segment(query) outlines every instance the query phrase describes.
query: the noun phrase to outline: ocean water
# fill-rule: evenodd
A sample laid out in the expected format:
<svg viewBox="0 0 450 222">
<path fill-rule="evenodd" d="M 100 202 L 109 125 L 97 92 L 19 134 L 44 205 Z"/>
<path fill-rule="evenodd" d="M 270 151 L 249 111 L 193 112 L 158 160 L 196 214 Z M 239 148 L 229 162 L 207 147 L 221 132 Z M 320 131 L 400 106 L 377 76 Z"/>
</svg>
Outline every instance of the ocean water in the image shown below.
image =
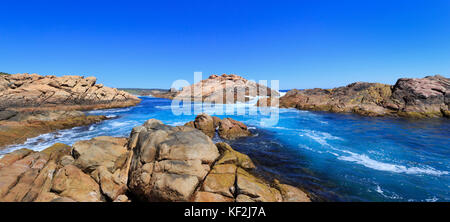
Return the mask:
<svg viewBox="0 0 450 222">
<path fill-rule="evenodd" d="M 254 161 L 258 168 L 258 173 L 267 178 L 276 178 L 285 183 L 303 187 L 317 200 L 330 201 L 450 201 L 450 121 L 445 119 L 423 120 L 409 120 L 394 118 L 371 118 L 348 114 L 302 111 L 294 109 L 279 109 L 279 122 L 275 125 L 264 124 L 265 115 L 216 115 L 221 118 L 231 117 L 248 125 L 254 136 L 228 142 L 238 151 L 248 154 Z M 174 126 L 181 125 L 194 119 L 196 114 L 176 116 L 172 113 L 170 100 L 150 97 L 141 97 L 142 101 L 137 107 L 92 111 L 87 113 L 94 115 L 107 115 L 113 119 L 89 126 L 75 128 L 42 135 L 28 140 L 25 144 L 12 146 L 0 151 L 0 155 L 25 147 L 36 150 L 41 150 L 57 142 L 68 144 L 98 136 L 120 136 L 127 137 L 134 126 L 140 125 L 150 118 L 156 118 L 167 124 Z M 224 105 L 233 108 L 244 104 Z M 248 108 L 253 106 L 253 104 L 244 105 Z M 215 137 L 215 142 L 223 140 Z"/>
</svg>

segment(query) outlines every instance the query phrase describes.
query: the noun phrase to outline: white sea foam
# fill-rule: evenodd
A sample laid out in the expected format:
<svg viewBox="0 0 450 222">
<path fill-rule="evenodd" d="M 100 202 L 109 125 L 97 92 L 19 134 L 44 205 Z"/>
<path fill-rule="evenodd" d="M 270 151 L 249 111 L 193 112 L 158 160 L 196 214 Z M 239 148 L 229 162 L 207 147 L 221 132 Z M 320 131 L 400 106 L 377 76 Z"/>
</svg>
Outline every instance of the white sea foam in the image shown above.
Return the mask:
<svg viewBox="0 0 450 222">
<path fill-rule="evenodd" d="M 312 139 L 318 143 L 324 146 L 330 146 L 327 141 L 328 140 L 343 140 L 342 138 L 334 136 L 328 133 L 319 131 L 311 130 L 300 130 L 300 136 L 306 136 Z"/>
<path fill-rule="evenodd" d="M 115 122 L 110 122 L 109 125 L 115 128 L 118 127 L 128 126 L 132 125 L 136 125 L 138 124 L 134 121 L 113 121 Z"/>
<path fill-rule="evenodd" d="M 450 173 L 447 171 L 440 171 L 428 166 L 422 167 L 410 167 L 377 161 L 372 159 L 364 154 L 358 154 L 348 151 L 342 151 L 351 155 L 347 156 L 339 156 L 338 159 L 341 160 L 352 162 L 359 164 L 372 169 L 383 171 L 393 172 L 397 173 L 416 174 L 425 174 L 437 176 L 446 175 Z"/>
<path fill-rule="evenodd" d="M 425 201 L 430 202 L 437 202 L 439 199 L 437 197 L 433 197 L 431 198 L 425 199 Z"/>
<path fill-rule="evenodd" d="M 375 170 L 391 172 L 397 173 L 416 174 L 425 174 L 437 176 L 446 175 L 450 173 L 447 171 L 443 171 L 437 170 L 429 166 L 420 166 L 422 167 L 415 166 L 409 167 L 401 165 L 389 163 L 382 162 L 372 159 L 365 154 L 359 154 L 346 150 L 338 149 L 328 143 L 328 140 L 343 140 L 342 138 L 334 136 L 329 133 L 311 130 L 301 130 L 300 136 L 306 136 L 312 139 L 326 148 L 332 150 L 328 150 L 327 152 L 334 155 L 340 160 L 356 163 Z M 334 152 L 330 151 L 333 150 Z"/>
<path fill-rule="evenodd" d="M 391 199 L 400 199 L 402 198 L 398 195 L 394 193 L 391 195 L 386 194 L 384 190 L 378 185 L 376 185 L 376 187 L 375 191 L 383 196 L 383 197 Z"/>
<path fill-rule="evenodd" d="M 86 112 L 89 114 L 103 114 L 110 113 L 125 112 L 129 111 L 133 108 L 131 107 L 127 107 L 129 108 L 118 108 L 102 110 L 96 110 Z"/>
</svg>

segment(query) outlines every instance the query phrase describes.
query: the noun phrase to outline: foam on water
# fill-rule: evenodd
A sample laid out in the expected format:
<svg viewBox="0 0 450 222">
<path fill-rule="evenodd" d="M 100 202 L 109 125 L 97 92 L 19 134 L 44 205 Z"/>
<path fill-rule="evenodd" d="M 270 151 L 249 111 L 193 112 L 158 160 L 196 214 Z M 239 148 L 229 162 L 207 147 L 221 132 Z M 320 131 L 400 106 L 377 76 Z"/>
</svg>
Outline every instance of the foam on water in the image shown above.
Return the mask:
<svg viewBox="0 0 450 222">
<path fill-rule="evenodd" d="M 347 151 L 345 152 L 351 155 L 349 156 L 339 156 L 338 159 L 341 160 L 357 163 L 369 168 L 377 170 L 397 173 L 416 174 L 427 174 L 435 176 L 447 175 L 450 172 L 446 171 L 440 171 L 428 166 L 424 166 L 423 168 L 419 167 L 410 167 L 377 161 L 372 159 L 364 154 L 358 154 Z"/>
</svg>

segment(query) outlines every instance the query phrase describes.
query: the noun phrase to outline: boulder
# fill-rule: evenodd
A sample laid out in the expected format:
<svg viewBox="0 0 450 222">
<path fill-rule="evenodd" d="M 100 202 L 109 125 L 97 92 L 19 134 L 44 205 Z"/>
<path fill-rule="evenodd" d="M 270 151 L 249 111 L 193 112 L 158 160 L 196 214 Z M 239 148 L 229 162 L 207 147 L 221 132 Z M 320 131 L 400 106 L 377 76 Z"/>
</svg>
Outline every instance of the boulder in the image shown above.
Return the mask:
<svg viewBox="0 0 450 222">
<path fill-rule="evenodd" d="M 192 123 L 192 121 L 185 124 L 185 126 L 189 126 L 200 130 L 204 133 L 211 138 L 213 138 L 215 134 L 216 129 L 218 125 L 217 120 L 215 122 L 214 119 L 210 115 L 206 114 L 199 114 L 195 119 Z"/>
<path fill-rule="evenodd" d="M 75 159 L 74 165 L 75 165 L 87 173 L 94 171 L 97 167 L 101 166 L 105 166 L 110 172 L 114 172 L 114 171 L 122 166 L 126 160 L 128 153 L 126 146 L 127 140 L 126 138 L 119 138 L 109 137 L 103 136 L 105 137 L 97 137 L 90 140 L 83 141 L 79 141 L 73 144 L 73 155 Z"/>
<path fill-rule="evenodd" d="M 213 138 L 217 128 L 219 137 L 224 139 L 233 140 L 242 137 L 250 136 L 252 135 L 245 124 L 230 118 L 226 118 L 222 120 L 217 117 L 213 117 L 207 114 L 202 113 L 197 116 L 194 121 L 190 121 L 184 125 L 190 127 L 200 130 L 204 133 L 211 138 Z"/>
<path fill-rule="evenodd" d="M 210 138 L 198 130 L 186 126 L 173 127 L 162 124 L 160 121 L 151 119 L 142 125 L 144 126 L 135 128 L 132 132 L 131 141 L 136 141 L 136 146 L 132 147 L 133 153 L 128 184 L 131 192 L 140 198 L 150 201 L 189 201 L 200 183 L 209 171 L 210 165 L 216 160 L 219 155 L 217 148 L 212 142 Z"/>
<path fill-rule="evenodd" d="M 252 135 L 250 131 L 248 131 L 247 126 L 244 124 L 238 121 L 234 120 L 230 118 L 226 118 L 222 120 L 221 120 L 219 124 L 219 126 L 218 133 L 220 137 L 225 139 L 232 140 L 242 137 L 246 137 Z"/>
<path fill-rule="evenodd" d="M 83 202 L 94 202 L 103 201 L 103 197 L 100 191 L 99 184 L 92 178 L 74 165 L 67 165 L 59 170 L 56 174 L 53 180 L 51 191 L 56 193 L 63 197 L 66 197 L 76 201 Z"/>
</svg>

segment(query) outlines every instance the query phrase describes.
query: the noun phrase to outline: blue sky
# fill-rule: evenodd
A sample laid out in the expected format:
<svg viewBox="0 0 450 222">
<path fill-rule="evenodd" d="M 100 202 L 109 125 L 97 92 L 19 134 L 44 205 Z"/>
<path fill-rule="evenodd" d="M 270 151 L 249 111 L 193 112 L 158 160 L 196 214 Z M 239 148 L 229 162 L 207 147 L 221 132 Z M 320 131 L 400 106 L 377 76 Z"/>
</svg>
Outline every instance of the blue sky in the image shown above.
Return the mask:
<svg viewBox="0 0 450 222">
<path fill-rule="evenodd" d="M 21 72 L 62 75 L 67 74 L 96 76 L 99 82 L 115 87 L 168 88 L 175 79 L 184 79 L 193 82 L 193 71 L 202 71 L 205 77 L 214 73 L 232 73 L 256 80 L 279 80 L 282 89 L 319 87 L 326 88 L 344 85 L 357 81 L 381 82 L 393 84 L 400 77 L 421 77 L 428 75 L 440 74 L 448 77 L 450 72 L 450 1 L 414 0 L 396 1 L 370 0 L 350 1 L 346 0 L 332 1 L 309 0 L 305 1 L 231 1 L 194 1 L 87 1 L 8 1 L 0 1 L 0 71 L 12 73 Z"/>
</svg>

